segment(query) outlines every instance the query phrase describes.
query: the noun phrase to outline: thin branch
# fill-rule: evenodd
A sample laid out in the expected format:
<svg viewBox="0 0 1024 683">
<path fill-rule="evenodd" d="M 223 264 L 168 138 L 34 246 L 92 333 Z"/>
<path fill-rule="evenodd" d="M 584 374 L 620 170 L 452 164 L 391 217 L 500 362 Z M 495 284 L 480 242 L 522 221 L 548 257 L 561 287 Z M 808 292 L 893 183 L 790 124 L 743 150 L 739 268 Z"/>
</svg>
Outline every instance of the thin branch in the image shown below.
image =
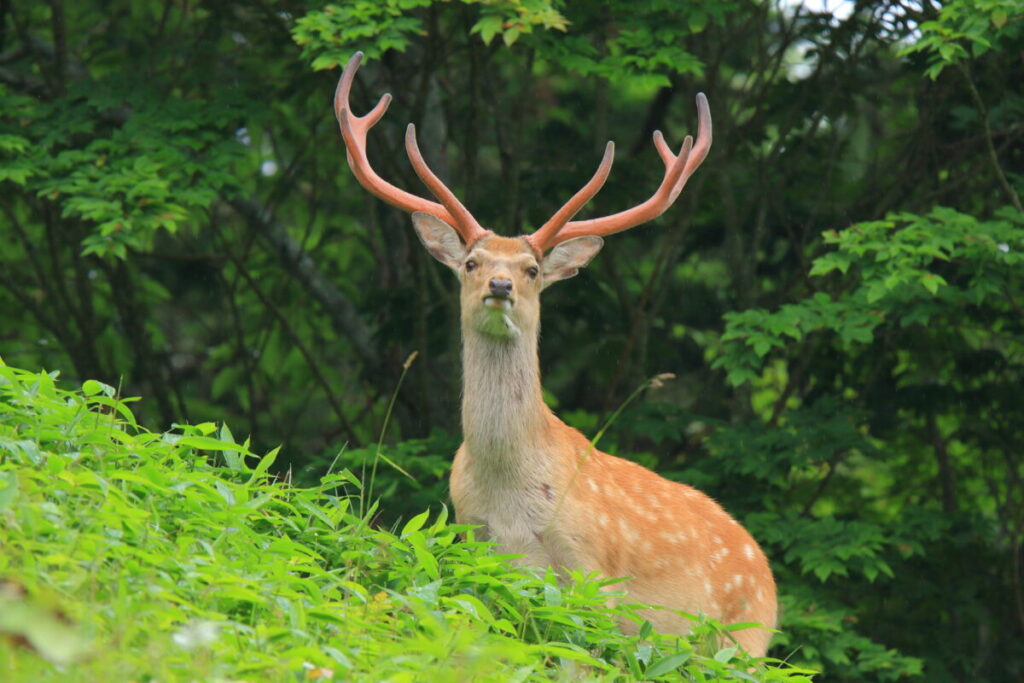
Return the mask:
<svg viewBox="0 0 1024 683">
<path fill-rule="evenodd" d="M 967 66 L 963 64 L 958 64 L 958 69 L 966 82 L 972 97 L 979 112 L 983 128 L 985 142 L 989 160 L 1000 184 L 1015 208 L 1020 212 L 1024 212 L 1020 197 L 1008 181 L 1001 167 L 993 141 L 992 133 L 988 119 L 988 112 L 968 70 Z"/>
<path fill-rule="evenodd" d="M 362 362 L 372 369 L 380 366 L 380 355 L 372 340 L 372 334 L 353 304 L 335 285 L 322 274 L 314 261 L 301 245 L 292 238 L 285 226 L 275 219 L 269 211 L 253 200 L 236 198 L 227 201 L 246 221 L 250 227 L 267 241 L 275 250 L 286 271 L 306 288 L 315 300 L 323 306 L 337 332 L 347 338 Z"/>
<path fill-rule="evenodd" d="M 227 304 L 231 315 L 239 357 L 245 371 L 244 376 L 248 393 L 248 406 L 249 428 L 250 433 L 255 440 L 259 424 L 257 419 L 255 407 L 256 403 L 256 390 L 253 378 L 256 373 L 256 365 L 246 343 L 242 317 L 238 308 L 236 297 L 238 278 L 229 282 L 222 272 L 218 270 L 218 277 L 225 289 Z"/>
<path fill-rule="evenodd" d="M 956 482 L 955 475 L 949 454 L 946 441 L 938 425 L 936 416 L 934 412 L 928 414 L 927 423 L 928 429 L 932 442 L 935 457 L 938 464 L 942 506 L 945 513 L 951 513 L 957 512 Z"/>
<path fill-rule="evenodd" d="M 67 53 L 65 15 L 63 0 L 50 0 L 49 4 L 51 9 L 51 30 L 53 35 L 54 55 L 54 63 L 56 76 L 55 80 L 57 93 L 61 95 L 65 92 L 66 86 L 68 58 Z"/>
<path fill-rule="evenodd" d="M 53 333 L 62 346 L 69 352 L 79 374 L 83 374 L 86 369 L 75 363 L 76 358 L 72 351 L 76 346 L 68 330 L 57 325 L 38 304 L 34 298 L 24 291 L 15 280 L 9 279 L 5 274 L 10 271 L 0 266 L 0 286 L 9 291 L 21 305 L 32 313 L 41 326 Z"/>
<path fill-rule="evenodd" d="M 801 511 L 798 517 L 808 517 L 813 506 L 825 491 L 833 476 L 837 470 L 839 464 L 848 452 L 846 448 L 835 451 L 827 463 L 828 469 L 825 476 L 820 481 L 815 491 L 807 501 Z"/>
<path fill-rule="evenodd" d="M 122 328 L 127 335 L 136 370 L 141 381 L 148 382 L 150 392 L 155 398 L 163 425 L 167 426 L 184 416 L 175 412 L 167 391 L 173 383 L 173 374 L 169 372 L 165 376 L 153 365 L 156 358 L 151 340 L 151 336 L 145 325 L 146 316 L 142 312 L 134 293 L 139 291 L 132 279 L 126 261 L 118 261 L 113 264 L 97 261 L 105 272 L 110 285 L 111 295 L 119 316 Z"/>
<path fill-rule="evenodd" d="M 322 388 L 334 413 L 353 441 L 356 439 L 356 433 L 345 415 L 337 398 L 330 384 L 321 371 L 317 361 L 303 342 L 300 336 L 291 325 L 288 319 L 276 304 L 267 297 L 239 258 L 228 252 L 231 259 L 239 273 L 259 299 L 264 306 L 278 321 L 288 337 L 303 357 L 313 375 Z"/>
</svg>

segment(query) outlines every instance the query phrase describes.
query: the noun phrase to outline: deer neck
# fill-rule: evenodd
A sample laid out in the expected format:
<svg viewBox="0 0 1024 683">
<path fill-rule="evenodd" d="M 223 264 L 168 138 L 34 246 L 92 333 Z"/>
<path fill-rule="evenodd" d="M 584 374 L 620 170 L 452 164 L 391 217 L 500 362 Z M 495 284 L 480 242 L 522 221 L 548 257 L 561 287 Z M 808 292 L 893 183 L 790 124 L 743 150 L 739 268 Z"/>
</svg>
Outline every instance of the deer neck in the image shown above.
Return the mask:
<svg viewBox="0 0 1024 683">
<path fill-rule="evenodd" d="M 537 454 L 547 437 L 551 415 L 542 398 L 536 332 L 519 335 L 514 338 L 493 338 L 472 329 L 463 329 L 463 365 L 464 379 L 462 409 L 463 430 L 466 448 L 480 466 L 492 466 L 504 470 L 517 470 L 528 466 L 529 454 Z"/>
</svg>

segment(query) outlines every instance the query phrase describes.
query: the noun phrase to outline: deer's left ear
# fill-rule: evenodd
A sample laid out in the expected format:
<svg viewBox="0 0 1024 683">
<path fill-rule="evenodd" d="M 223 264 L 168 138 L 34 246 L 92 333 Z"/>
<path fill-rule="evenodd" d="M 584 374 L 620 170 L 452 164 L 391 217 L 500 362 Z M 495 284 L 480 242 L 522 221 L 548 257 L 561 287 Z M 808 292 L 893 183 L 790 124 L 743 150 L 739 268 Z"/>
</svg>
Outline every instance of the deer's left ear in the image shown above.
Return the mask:
<svg viewBox="0 0 1024 683">
<path fill-rule="evenodd" d="M 542 265 L 545 288 L 555 282 L 573 277 L 578 273 L 579 269 L 585 266 L 593 259 L 603 246 L 603 239 L 597 236 L 582 236 L 567 240 L 555 246 L 545 257 Z"/>
</svg>

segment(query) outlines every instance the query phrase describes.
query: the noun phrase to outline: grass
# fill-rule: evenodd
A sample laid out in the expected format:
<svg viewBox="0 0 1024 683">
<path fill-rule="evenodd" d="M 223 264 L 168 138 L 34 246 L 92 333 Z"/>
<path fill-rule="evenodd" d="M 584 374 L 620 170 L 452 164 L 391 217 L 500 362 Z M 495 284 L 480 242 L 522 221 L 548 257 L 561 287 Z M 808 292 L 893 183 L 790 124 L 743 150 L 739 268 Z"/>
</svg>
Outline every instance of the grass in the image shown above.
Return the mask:
<svg viewBox="0 0 1024 683">
<path fill-rule="evenodd" d="M 89 380 L 77 392 L 60 389 L 53 374 L 28 372 L 0 362 L 0 681 L 343 680 L 402 681 L 653 680 L 809 680 L 808 674 L 778 662 L 754 661 L 732 647 L 719 647 L 722 626 L 700 619 L 688 639 L 654 633 L 636 617 L 634 606 L 607 607 L 601 582 L 577 575 L 565 579 L 515 568 L 487 544 L 474 541 L 471 528 L 450 523 L 444 506 L 418 514 L 391 531 L 369 525 L 381 500 L 361 512 L 362 482 L 348 470 L 332 473 L 313 487 L 299 488 L 271 474 L 276 450 L 258 457 L 225 426 L 206 423 L 155 434 L 136 424 L 128 405 L 111 387 Z M 624 619 L 642 623 L 640 637 L 625 636 L 617 627 Z"/>
</svg>

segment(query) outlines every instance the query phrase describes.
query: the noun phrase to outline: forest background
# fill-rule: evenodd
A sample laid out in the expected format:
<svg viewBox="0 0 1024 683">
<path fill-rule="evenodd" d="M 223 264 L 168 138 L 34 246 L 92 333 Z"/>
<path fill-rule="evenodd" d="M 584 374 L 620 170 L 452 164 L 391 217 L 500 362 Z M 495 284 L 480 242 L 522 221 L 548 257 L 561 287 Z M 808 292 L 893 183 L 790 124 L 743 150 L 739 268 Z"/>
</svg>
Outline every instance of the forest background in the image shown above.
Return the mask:
<svg viewBox="0 0 1024 683">
<path fill-rule="evenodd" d="M 660 182 L 661 166 L 650 137 L 659 128 L 675 148 L 696 128 L 694 93 L 707 93 L 714 121 L 714 146 L 675 207 L 651 225 L 609 239 L 599 258 L 576 278 L 545 292 L 541 360 L 548 401 L 562 417 L 591 436 L 641 387 L 601 439 L 601 447 L 699 487 L 722 502 L 763 544 L 780 582 L 784 621 L 773 654 L 822 669 L 827 680 L 1019 681 L 1024 675 L 1024 210 L 1024 4 L 1017 0 L 846 2 L 830 9 L 787 2 L 640 0 L 627 2 L 364 0 L 336 3 L 150 0 L 3 2 L 0 8 L 0 355 L 9 366 L 60 371 L 72 384 L 94 378 L 144 399 L 132 405 L 140 422 L 159 431 L 177 424 L 224 420 L 262 451 L 281 445 L 274 471 L 311 482 L 338 462 L 359 472 L 380 451 L 395 464 L 376 471 L 382 526 L 447 501 L 446 473 L 459 437 L 459 348 L 456 282 L 419 246 L 406 216 L 367 195 L 349 172 L 330 102 L 341 67 L 356 49 L 367 53 L 352 98 L 361 115 L 386 91 L 395 96 L 389 113 L 370 135 L 369 156 L 383 177 L 423 195 L 400 144 L 406 122 L 416 122 L 425 156 L 480 220 L 505 235 L 533 230 L 590 177 L 607 139 L 618 141 L 617 165 L 587 215 L 609 214 L 644 200 Z M 657 388 L 646 380 L 661 372 L 676 376 Z"/>
</svg>

